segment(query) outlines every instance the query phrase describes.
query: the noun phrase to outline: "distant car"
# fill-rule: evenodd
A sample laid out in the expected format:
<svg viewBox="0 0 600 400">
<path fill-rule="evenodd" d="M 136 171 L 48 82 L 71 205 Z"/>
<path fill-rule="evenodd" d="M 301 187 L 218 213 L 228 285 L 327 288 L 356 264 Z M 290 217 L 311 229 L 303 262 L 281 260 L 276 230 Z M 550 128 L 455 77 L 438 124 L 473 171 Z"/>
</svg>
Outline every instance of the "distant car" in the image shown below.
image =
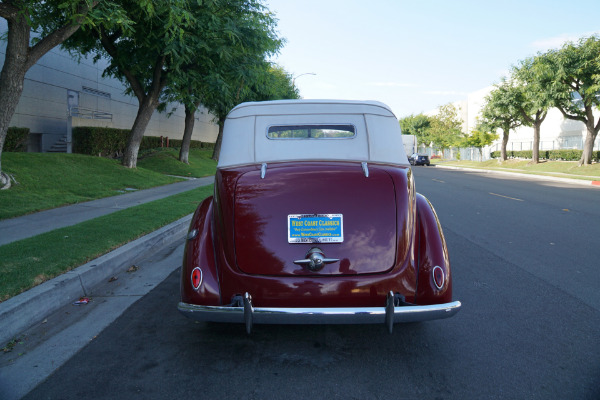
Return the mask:
<svg viewBox="0 0 600 400">
<path fill-rule="evenodd" d="M 249 334 L 254 324 L 315 324 L 382 323 L 391 332 L 395 323 L 447 318 L 460 311 L 461 302 L 452 300 L 452 279 L 446 243 L 436 213 L 427 199 L 415 191 L 414 176 L 407 160 L 397 119 L 389 108 L 383 103 L 323 100 L 283 100 L 268 102 L 242 103 L 230 112 L 225 122 L 220 156 L 215 179 L 214 194 L 199 205 L 190 225 L 181 272 L 181 300 L 177 308 L 185 315 L 199 321 L 243 323 Z"/>
<path fill-rule="evenodd" d="M 430 164 L 430 160 L 428 155 L 421 155 L 414 153 L 409 159 L 410 164 L 413 165 L 422 165 L 429 166 Z"/>
</svg>

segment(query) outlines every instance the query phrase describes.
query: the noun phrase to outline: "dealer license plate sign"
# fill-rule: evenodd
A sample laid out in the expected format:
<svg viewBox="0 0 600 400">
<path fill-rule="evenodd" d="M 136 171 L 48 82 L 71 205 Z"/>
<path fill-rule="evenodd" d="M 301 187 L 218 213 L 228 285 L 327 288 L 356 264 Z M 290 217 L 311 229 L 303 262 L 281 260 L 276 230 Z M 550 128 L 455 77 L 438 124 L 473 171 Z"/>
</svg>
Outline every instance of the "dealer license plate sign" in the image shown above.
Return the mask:
<svg viewBox="0 0 600 400">
<path fill-rule="evenodd" d="M 288 216 L 288 243 L 339 243 L 343 242 L 343 214 L 292 214 Z"/>
</svg>

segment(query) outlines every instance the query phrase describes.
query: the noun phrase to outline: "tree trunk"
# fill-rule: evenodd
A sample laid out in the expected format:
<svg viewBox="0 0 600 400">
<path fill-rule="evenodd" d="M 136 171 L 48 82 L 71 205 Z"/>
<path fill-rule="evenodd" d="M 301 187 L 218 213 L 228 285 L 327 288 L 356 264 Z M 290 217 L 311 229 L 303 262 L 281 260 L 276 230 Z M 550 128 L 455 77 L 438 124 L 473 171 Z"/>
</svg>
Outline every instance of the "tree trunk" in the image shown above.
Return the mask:
<svg viewBox="0 0 600 400">
<path fill-rule="evenodd" d="M 541 125 L 545 119 L 547 115 L 547 110 L 538 109 L 535 116 L 535 120 L 532 120 L 532 123 L 534 131 L 534 139 L 532 155 L 532 163 L 539 164 L 539 155 L 540 139 Z"/>
<path fill-rule="evenodd" d="M 597 127 L 594 127 L 594 118 L 588 118 L 586 122 L 587 133 L 584 145 L 582 156 L 578 164 L 580 167 L 584 164 L 592 164 L 593 147 L 600 127 L 600 120 Z"/>
<path fill-rule="evenodd" d="M 220 119 L 218 123 L 219 129 L 218 135 L 213 152 L 212 159 L 218 162 L 219 159 L 222 140 L 224 124 L 224 119 Z"/>
<path fill-rule="evenodd" d="M 182 143 L 179 155 L 179 161 L 184 163 L 189 164 L 189 154 L 190 144 L 194 127 L 195 121 L 195 112 L 199 105 L 199 103 L 192 109 L 186 105 L 185 108 L 185 121 L 184 132 L 183 136 Z"/>
<path fill-rule="evenodd" d="M 163 69 L 166 56 L 158 56 L 153 69 L 153 73 L 152 82 L 147 93 L 146 93 L 140 79 L 130 70 L 123 68 L 121 70 L 130 84 L 139 102 L 138 112 L 128 139 L 128 143 L 123 156 L 122 165 L 129 168 L 135 168 L 137 165 L 137 159 L 139 148 L 149 122 L 154 112 L 158 108 L 160 95 L 167 81 Z M 107 38 L 103 37 L 102 42 L 105 49 L 111 54 L 114 50 Z"/>
<path fill-rule="evenodd" d="M 158 96 L 160 92 L 145 96 L 142 102 L 139 106 L 137 115 L 128 139 L 128 143 L 123 156 L 122 165 L 129 168 L 136 168 L 137 164 L 137 159 L 139 148 L 147 126 L 152 116 L 158 105 Z"/>
<path fill-rule="evenodd" d="M 539 163 L 539 156 L 540 138 L 540 134 L 541 122 L 536 121 L 533 125 L 534 136 L 533 140 L 532 157 L 532 163 L 536 164 Z"/>
<path fill-rule="evenodd" d="M 0 181 L 4 186 L 6 176 L 2 173 L 1 164 L 1 156 L 9 125 L 23 91 L 24 77 L 27 70 L 27 55 L 29 47 L 30 29 L 26 22 L 25 17 L 22 15 L 14 20 L 8 19 L 8 36 L 5 61 L 0 76 Z"/>
<path fill-rule="evenodd" d="M 509 129 L 504 129 L 503 131 L 503 135 L 501 151 L 501 159 L 502 161 L 506 161 L 507 159 L 507 145 L 509 137 Z"/>
</svg>

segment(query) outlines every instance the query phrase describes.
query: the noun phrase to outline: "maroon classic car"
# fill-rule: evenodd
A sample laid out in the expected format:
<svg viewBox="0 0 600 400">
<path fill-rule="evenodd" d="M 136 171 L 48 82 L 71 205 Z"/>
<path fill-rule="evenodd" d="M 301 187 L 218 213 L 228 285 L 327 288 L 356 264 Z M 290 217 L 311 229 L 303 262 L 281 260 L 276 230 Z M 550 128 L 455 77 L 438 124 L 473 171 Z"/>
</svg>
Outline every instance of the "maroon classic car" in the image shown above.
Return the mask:
<svg viewBox="0 0 600 400">
<path fill-rule="evenodd" d="M 177 308 L 194 320 L 244 323 L 249 334 L 254 324 L 319 324 L 382 323 L 391 332 L 395 323 L 446 318 L 459 312 L 462 303 L 452 300 L 452 279 L 446 243 L 437 216 L 428 200 L 416 192 L 412 172 L 404 150 L 398 120 L 386 105 L 373 101 L 290 100 L 284 101 L 245 103 L 233 108 L 225 122 L 221 152 L 216 174 L 214 194 L 199 205 L 192 220 L 187 238 L 181 276 L 181 301 Z"/>
</svg>

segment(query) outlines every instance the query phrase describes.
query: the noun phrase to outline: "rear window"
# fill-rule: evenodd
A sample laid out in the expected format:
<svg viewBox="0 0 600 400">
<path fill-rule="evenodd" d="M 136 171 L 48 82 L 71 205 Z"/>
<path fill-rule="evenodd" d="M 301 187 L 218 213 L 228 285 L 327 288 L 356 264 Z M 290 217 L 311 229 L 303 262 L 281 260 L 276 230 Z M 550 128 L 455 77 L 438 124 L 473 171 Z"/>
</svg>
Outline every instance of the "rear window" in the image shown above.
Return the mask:
<svg viewBox="0 0 600 400">
<path fill-rule="evenodd" d="M 271 126 L 268 128 L 267 137 L 270 139 L 336 139 L 353 138 L 356 134 L 354 125 L 329 125 L 319 124 L 317 125 L 285 125 Z"/>
</svg>

